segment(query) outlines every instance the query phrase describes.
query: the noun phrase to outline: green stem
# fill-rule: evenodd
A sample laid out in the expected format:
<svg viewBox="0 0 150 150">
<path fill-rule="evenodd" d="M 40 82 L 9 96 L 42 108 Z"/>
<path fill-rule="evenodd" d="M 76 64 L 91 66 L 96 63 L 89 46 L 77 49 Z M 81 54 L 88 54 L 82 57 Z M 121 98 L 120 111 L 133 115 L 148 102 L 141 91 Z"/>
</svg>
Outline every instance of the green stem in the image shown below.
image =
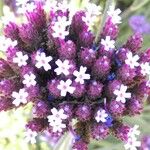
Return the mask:
<svg viewBox="0 0 150 150">
<path fill-rule="evenodd" d="M 39 137 L 37 137 L 36 148 L 36 150 L 41 150 L 42 149 L 40 143 Z"/>
<path fill-rule="evenodd" d="M 113 0 L 107 0 L 105 4 L 105 7 L 104 12 L 102 17 L 102 21 L 100 22 L 99 26 L 98 30 L 99 29 L 95 38 L 95 44 L 98 44 L 99 43 L 100 35 L 101 32 L 105 24 L 107 17 L 107 12 L 109 8 L 109 6 L 111 6 L 113 2 Z"/>
</svg>

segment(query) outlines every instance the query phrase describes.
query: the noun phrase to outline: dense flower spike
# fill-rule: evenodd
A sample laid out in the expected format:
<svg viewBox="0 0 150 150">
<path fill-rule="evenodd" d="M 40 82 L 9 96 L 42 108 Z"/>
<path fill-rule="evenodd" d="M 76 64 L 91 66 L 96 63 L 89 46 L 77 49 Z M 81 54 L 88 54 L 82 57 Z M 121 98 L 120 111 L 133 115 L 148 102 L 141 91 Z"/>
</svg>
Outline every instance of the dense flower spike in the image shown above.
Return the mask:
<svg viewBox="0 0 150 150">
<path fill-rule="evenodd" d="M 89 2 L 87 8 L 81 11 L 73 12 L 67 3 L 50 3 L 44 2 L 33 3 L 31 1 L 24 4 L 16 3 L 19 5 L 26 5 L 24 10 L 29 9 L 26 13 L 27 22 L 19 26 L 11 22 L 5 27 L 4 32 L 6 42 L 0 46 L 6 52 L 7 60 L 0 59 L 0 111 L 4 111 L 26 105 L 28 102 L 33 103 L 33 119 L 28 122 L 26 126 L 27 130 L 26 139 L 32 143 L 35 143 L 35 138 L 39 132 L 43 132 L 47 131 L 51 136 L 59 138 L 67 131 L 71 131 L 75 136 L 73 144 L 73 149 L 78 150 L 87 150 L 91 138 L 98 140 L 105 139 L 110 133 L 114 133 L 117 138 L 125 142 L 125 149 L 131 149 L 141 145 L 134 136 L 139 134 L 136 127 L 132 128 L 122 123 L 124 115 L 136 115 L 141 113 L 143 106 L 143 97 L 150 94 L 150 86 L 149 81 L 150 77 L 150 53 L 149 49 L 145 52 L 137 52 L 141 48 L 142 38 L 140 34 L 136 33 L 128 39 L 126 43 L 118 48 L 116 40 L 119 29 L 118 24 L 121 23 L 120 9 L 116 9 L 111 5 L 108 11 L 105 24 L 98 40 L 100 42 L 94 43 L 95 36 L 91 29 L 96 16 L 100 14 L 98 6 Z M 77 122 L 72 127 L 72 121 Z M 50 10 L 45 10 L 47 5 Z M 30 7 L 26 4 L 31 4 Z"/>
</svg>

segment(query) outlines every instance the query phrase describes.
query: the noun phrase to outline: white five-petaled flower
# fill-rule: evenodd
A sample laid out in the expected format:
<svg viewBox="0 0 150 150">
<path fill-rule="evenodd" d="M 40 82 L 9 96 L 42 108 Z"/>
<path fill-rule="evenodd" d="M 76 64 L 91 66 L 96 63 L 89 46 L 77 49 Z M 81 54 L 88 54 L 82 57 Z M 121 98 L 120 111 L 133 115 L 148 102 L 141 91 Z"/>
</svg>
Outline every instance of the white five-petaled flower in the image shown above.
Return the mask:
<svg viewBox="0 0 150 150">
<path fill-rule="evenodd" d="M 91 14 L 86 13 L 85 16 L 82 17 L 82 21 L 84 21 L 88 27 L 89 29 L 90 30 L 92 26 L 93 26 L 95 21 L 96 21 L 96 16 L 91 16 Z"/>
<path fill-rule="evenodd" d="M 76 88 L 71 86 L 72 82 L 69 78 L 67 81 L 63 81 L 62 79 L 57 87 L 61 92 L 61 96 L 66 96 L 67 92 L 71 94 L 73 94 L 73 93 L 75 89 Z"/>
<path fill-rule="evenodd" d="M 134 69 L 132 68 L 137 67 L 139 66 L 139 63 L 137 61 L 139 60 L 139 56 L 137 55 L 133 56 L 132 52 L 128 52 L 127 55 L 127 59 L 125 61 L 126 64 L 130 66 L 130 68 Z"/>
<path fill-rule="evenodd" d="M 66 19 L 68 18 L 64 16 L 62 17 L 59 16 L 57 19 L 59 20 L 55 21 L 53 25 L 52 26 L 53 34 L 52 32 L 53 37 L 58 38 L 64 39 L 69 33 L 68 29 L 67 31 L 66 28 L 66 27 L 70 25 L 72 23 Z"/>
<path fill-rule="evenodd" d="M 128 133 L 128 137 L 132 138 L 136 137 L 136 134 L 137 136 L 140 135 L 140 131 L 138 130 L 139 126 L 137 125 L 134 126 L 134 127 L 130 129 Z"/>
<path fill-rule="evenodd" d="M 67 76 L 68 74 L 69 76 L 69 70 L 71 67 L 71 65 L 69 65 L 69 60 L 64 60 L 63 62 L 59 59 L 55 62 L 58 67 L 58 68 L 55 69 L 54 71 L 55 71 L 57 75 L 63 74 Z"/>
<path fill-rule="evenodd" d="M 3 37 L 5 36 L 0 36 L 0 42 L 1 40 L 0 47 L 0 51 L 6 52 L 9 46 L 10 47 L 15 47 L 17 45 L 17 41 L 15 41 L 17 40 L 13 41 L 9 38 Z"/>
<path fill-rule="evenodd" d="M 107 12 L 108 16 L 111 17 L 112 23 L 115 24 L 120 24 L 121 22 L 121 17 L 118 15 L 122 12 L 121 11 L 120 9 L 116 9 L 116 11 L 114 6 L 110 6 L 108 11 Z"/>
<path fill-rule="evenodd" d="M 13 58 L 13 62 L 18 64 L 19 67 L 24 66 L 26 66 L 27 65 L 28 55 L 23 55 L 23 53 L 19 51 L 19 52 L 16 53 L 16 57 Z"/>
<path fill-rule="evenodd" d="M 150 75 L 150 65 L 147 61 L 146 63 L 143 63 L 140 65 L 141 69 L 141 73 L 145 76 L 146 75 Z"/>
<path fill-rule="evenodd" d="M 125 103 L 127 98 L 131 98 L 131 93 L 126 93 L 127 89 L 127 86 L 124 86 L 123 84 L 121 85 L 119 90 L 115 90 L 114 93 L 117 97 L 116 96 L 116 101 L 121 101 L 119 102 Z"/>
<path fill-rule="evenodd" d="M 76 77 L 75 81 L 81 83 L 79 84 L 84 84 L 84 80 L 86 80 L 90 79 L 90 75 L 85 73 L 87 69 L 86 67 L 81 66 L 79 71 L 74 71 L 73 73 L 74 77 L 75 75 Z"/>
<path fill-rule="evenodd" d="M 136 141 L 138 140 L 134 137 L 135 138 L 128 138 L 128 140 L 124 146 L 126 150 L 136 150 L 138 149 L 136 148 L 141 146 L 141 142 L 140 141 Z"/>
<path fill-rule="evenodd" d="M 111 49 L 114 49 L 115 48 L 114 43 L 115 45 L 115 41 L 113 40 L 111 40 L 110 36 L 106 36 L 106 39 L 102 39 L 101 42 L 101 43 L 104 47 L 105 50 L 108 51 Z"/>
<path fill-rule="evenodd" d="M 31 144 L 35 144 L 36 142 L 36 138 L 38 134 L 37 132 L 33 131 L 30 129 L 28 129 L 25 133 L 25 140 L 26 142 L 30 142 Z"/>
<path fill-rule="evenodd" d="M 127 149 L 132 150 L 137 150 L 137 146 L 138 148 L 141 144 L 141 143 L 139 140 L 138 142 L 136 136 L 139 135 L 140 135 L 140 131 L 138 130 L 139 126 L 137 125 L 134 126 L 134 127 L 129 130 L 128 135 L 128 139 L 124 146 L 126 150 L 129 150 Z"/>
<path fill-rule="evenodd" d="M 36 76 L 32 73 L 28 73 L 30 74 L 25 74 L 24 77 L 23 84 L 27 86 L 28 87 L 37 85 L 36 84 L 36 80 L 35 82 Z"/>
<path fill-rule="evenodd" d="M 86 6 L 87 11 L 89 14 L 97 16 L 101 14 L 101 7 L 96 5 L 96 4 L 89 2 L 88 3 Z"/>
<path fill-rule="evenodd" d="M 41 52 L 37 52 L 36 56 L 35 60 L 36 58 L 36 62 L 35 66 L 38 68 L 39 68 L 43 67 L 45 71 L 47 71 L 51 69 L 51 67 L 49 63 L 52 59 L 52 57 L 50 56 L 45 56 L 47 55 L 43 52 L 39 53 Z"/>
<path fill-rule="evenodd" d="M 96 113 L 95 119 L 99 124 L 100 121 L 104 123 L 105 122 L 108 120 L 106 119 L 108 116 L 108 115 L 104 109 L 99 109 Z"/>
<path fill-rule="evenodd" d="M 66 119 L 67 119 L 67 116 L 68 115 L 64 114 L 64 110 L 63 109 L 57 110 L 56 108 L 52 108 L 54 109 L 51 109 L 52 115 L 50 115 L 46 118 L 48 118 L 49 125 L 53 128 L 53 132 L 62 132 L 62 129 L 66 128 L 66 126 L 62 121 Z"/>
<path fill-rule="evenodd" d="M 16 106 L 19 106 L 22 102 L 22 104 L 26 104 L 27 102 L 28 93 L 27 93 L 25 89 L 20 89 L 19 92 L 14 92 L 13 91 L 12 96 L 14 99 L 12 103 Z"/>
</svg>

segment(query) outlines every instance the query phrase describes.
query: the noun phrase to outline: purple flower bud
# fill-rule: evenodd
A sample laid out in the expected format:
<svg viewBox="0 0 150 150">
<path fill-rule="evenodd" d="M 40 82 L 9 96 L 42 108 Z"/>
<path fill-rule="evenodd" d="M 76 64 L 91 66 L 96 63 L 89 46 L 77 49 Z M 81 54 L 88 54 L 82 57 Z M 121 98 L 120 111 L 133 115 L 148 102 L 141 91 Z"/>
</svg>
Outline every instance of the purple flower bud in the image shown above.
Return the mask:
<svg viewBox="0 0 150 150">
<path fill-rule="evenodd" d="M 121 85 L 121 81 L 117 80 L 112 80 L 114 81 L 110 81 L 108 84 L 106 91 L 107 95 L 109 98 L 113 98 L 114 96 L 114 91 L 119 89 Z"/>
<path fill-rule="evenodd" d="M 128 135 L 130 128 L 128 125 L 121 124 L 116 127 L 114 129 L 115 136 L 119 139 L 125 142 L 128 140 Z"/>
<path fill-rule="evenodd" d="M 26 15 L 29 22 L 29 24 L 32 24 L 36 29 L 40 29 L 39 30 L 44 28 L 45 26 L 46 28 L 46 15 L 43 8 L 42 9 L 42 4 L 39 2 L 37 5 L 37 7 L 34 12 L 28 12 Z"/>
<path fill-rule="evenodd" d="M 91 116 L 91 107 L 89 105 L 83 104 L 85 105 L 78 105 L 76 112 L 76 115 L 79 120 L 84 121 L 90 120 Z"/>
<path fill-rule="evenodd" d="M 135 34 L 131 36 L 123 47 L 126 48 L 127 48 L 133 52 L 133 53 L 138 52 L 136 51 L 140 49 L 142 45 L 143 39 L 141 35 L 142 34 L 136 33 Z"/>
<path fill-rule="evenodd" d="M 79 54 L 79 58 L 82 64 L 88 67 L 91 67 L 96 59 L 96 53 L 97 55 L 96 51 L 95 51 L 91 49 L 85 48 L 81 50 Z"/>
<path fill-rule="evenodd" d="M 14 90 L 18 90 L 20 87 L 19 83 L 17 83 L 17 78 L 13 78 L 15 79 L 5 79 L 0 81 L 0 93 L 5 97 L 11 97 L 11 95 Z"/>
<path fill-rule="evenodd" d="M 118 102 L 115 100 L 111 100 L 111 101 L 108 105 L 108 109 L 111 114 L 116 117 L 121 117 L 123 114 L 126 108 L 125 109 L 125 104 L 121 103 L 123 102 Z"/>
<path fill-rule="evenodd" d="M 6 111 L 11 109 L 15 106 L 12 104 L 12 100 L 9 98 L 4 97 L 0 97 L 0 113 L 2 111 Z"/>
<path fill-rule="evenodd" d="M 50 112 L 50 108 L 48 104 L 46 103 L 48 102 L 46 102 L 42 100 L 37 102 L 36 103 L 33 109 L 33 113 L 36 117 L 40 118 L 44 118 L 47 117 Z"/>
<path fill-rule="evenodd" d="M 91 135 L 93 139 L 99 140 L 106 139 L 108 137 L 109 133 L 109 128 L 104 124 L 93 124 L 91 128 Z"/>
<path fill-rule="evenodd" d="M 131 69 L 130 66 L 129 66 L 125 64 L 123 65 L 121 65 L 123 66 L 119 68 L 117 72 L 118 79 L 119 79 L 125 84 L 131 84 L 134 80 L 134 78 L 136 75 L 135 69 Z"/>
<path fill-rule="evenodd" d="M 143 102 L 138 99 L 139 98 L 134 97 L 130 99 L 127 104 L 127 110 L 126 108 L 127 114 L 132 115 L 136 115 L 141 114 L 141 113 L 143 109 Z"/>
<path fill-rule="evenodd" d="M 10 66 L 8 65 L 7 61 L 3 60 L 5 59 L 0 59 L 0 75 L 2 78 L 6 77 L 4 78 L 8 78 L 14 75 L 14 73 Z"/>
<path fill-rule="evenodd" d="M 105 56 L 101 57 L 99 57 L 96 61 L 93 67 L 93 71 L 95 76 L 99 78 L 102 78 L 108 74 L 111 68 L 111 62 L 109 58 Z"/>
<path fill-rule="evenodd" d="M 32 120 L 27 123 L 26 128 L 33 130 L 31 131 L 39 132 L 43 131 L 48 125 L 48 123 L 46 119 L 40 118 L 33 118 Z"/>
<path fill-rule="evenodd" d="M 84 83 L 83 85 L 74 81 L 72 85 L 74 88 L 75 86 L 75 90 L 73 94 L 72 94 L 75 98 L 79 98 L 83 96 L 84 95 L 86 90 L 85 91 L 85 87 Z"/>
<path fill-rule="evenodd" d="M 34 46 L 34 47 L 38 45 L 40 41 L 38 40 L 42 40 L 40 38 L 40 36 L 35 28 L 36 27 L 32 25 L 34 24 L 27 23 L 29 24 L 23 24 L 19 29 L 19 34 L 22 41 L 26 43 L 26 44 L 30 46 Z M 33 48 L 32 51 L 34 50 Z"/>
<path fill-rule="evenodd" d="M 28 93 L 28 101 L 30 102 L 34 102 L 38 100 L 39 100 L 41 95 L 40 96 L 40 91 L 38 90 L 40 90 L 38 86 L 32 86 L 28 88 L 26 88 L 26 89 Z"/>
<path fill-rule="evenodd" d="M 59 91 L 57 87 L 59 84 L 59 80 L 56 79 L 52 80 L 52 81 L 48 83 L 48 87 L 49 93 L 55 97 L 55 98 L 59 98 L 60 96 L 60 89 Z"/>
<path fill-rule="evenodd" d="M 64 110 L 64 112 L 70 120 L 71 119 L 72 119 L 74 112 L 73 105 L 68 103 L 69 104 L 65 103 L 67 104 L 63 104 L 63 103 L 59 105 L 60 108 Z"/>
<path fill-rule="evenodd" d="M 123 62 L 121 63 L 125 62 L 126 58 L 127 60 L 127 54 L 129 51 L 130 50 L 126 48 L 122 48 L 118 50 L 116 54 L 117 59 L 119 59 L 119 61 Z"/>
<path fill-rule="evenodd" d="M 77 36 L 80 32 L 84 30 L 85 32 L 88 28 L 88 26 L 84 23 L 86 22 L 82 21 L 82 17 L 85 16 L 85 12 L 84 11 L 80 11 L 76 13 L 73 17 L 71 27 L 71 32 L 74 32 L 72 33 L 76 35 L 77 33 Z"/>
<path fill-rule="evenodd" d="M 79 141 L 75 141 L 73 144 L 73 150 L 88 150 L 88 144 L 82 140 L 77 140 Z"/>
<path fill-rule="evenodd" d="M 118 35 L 119 31 L 118 26 L 112 23 L 111 18 L 108 18 L 103 29 L 101 36 L 103 37 L 110 36 L 112 40 L 113 39 L 116 39 Z"/>
<path fill-rule="evenodd" d="M 89 84 L 88 93 L 87 91 L 88 96 L 92 99 L 100 98 L 100 97 L 102 93 L 103 88 L 103 84 L 99 82 L 95 81 L 93 81 L 91 82 L 93 83 Z"/>
<path fill-rule="evenodd" d="M 20 40 L 19 35 L 19 29 L 17 24 L 11 22 L 7 25 L 6 26 L 4 29 L 4 33 L 6 37 L 11 39 L 12 40 Z"/>
<path fill-rule="evenodd" d="M 91 32 L 87 31 L 84 31 L 80 33 L 79 36 L 78 42 L 81 47 L 91 47 L 93 43 L 94 37 L 94 36 Z"/>
<path fill-rule="evenodd" d="M 66 42 L 63 41 L 61 44 L 61 46 L 62 47 L 58 48 L 58 53 L 60 58 L 64 60 L 65 59 L 74 59 L 76 56 L 76 45 L 70 40 L 69 40 Z"/>
</svg>

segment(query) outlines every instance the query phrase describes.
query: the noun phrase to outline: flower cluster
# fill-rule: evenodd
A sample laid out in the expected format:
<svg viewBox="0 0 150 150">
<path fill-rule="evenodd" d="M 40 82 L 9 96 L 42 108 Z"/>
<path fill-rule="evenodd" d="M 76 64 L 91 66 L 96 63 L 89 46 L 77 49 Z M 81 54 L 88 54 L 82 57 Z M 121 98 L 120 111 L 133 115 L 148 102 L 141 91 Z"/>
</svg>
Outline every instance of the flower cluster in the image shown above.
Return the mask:
<svg viewBox="0 0 150 150">
<path fill-rule="evenodd" d="M 133 116 L 141 113 L 145 95 L 150 95 L 150 88 L 147 76 L 150 75 L 150 64 L 149 49 L 145 52 L 138 52 L 142 44 L 142 39 L 141 35 L 137 33 L 130 37 L 123 46 L 117 47 L 115 43 L 118 33 L 118 24 L 121 23 L 120 10 L 111 6 L 107 13 L 108 15 L 98 43 L 94 44 L 95 35 L 90 31 L 89 24 L 86 20 L 87 11 L 78 11 L 73 14 L 68 7 L 65 8 L 56 3 L 56 9 L 51 9 L 47 16 L 42 3 L 37 3 L 36 7 L 33 12 L 26 12 L 28 22 L 19 26 L 11 21 L 4 29 L 5 36 L 13 41 L 17 41 L 16 45 L 11 45 L 6 49 L 7 60 L 1 59 L 0 62 L 0 111 L 5 111 L 22 106 L 28 103 L 33 103 L 33 119 L 28 122 L 26 126 L 28 131 L 27 142 L 31 137 L 31 142 L 35 143 L 34 139 L 37 133 L 47 131 L 55 137 L 61 137 L 65 132 L 69 131 L 73 132 L 75 139 L 73 145 L 73 149 L 82 150 L 86 150 L 91 137 L 97 140 L 106 139 L 110 133 L 114 133 L 116 137 L 127 143 L 126 148 L 131 149 L 139 145 L 133 135 L 137 135 L 136 127 L 132 128 L 123 124 L 121 119 L 126 115 Z M 72 120 L 77 119 L 77 124 L 72 126 Z M 89 13 L 94 15 L 94 11 Z M 131 138 L 134 142 L 130 142 Z"/>
</svg>

